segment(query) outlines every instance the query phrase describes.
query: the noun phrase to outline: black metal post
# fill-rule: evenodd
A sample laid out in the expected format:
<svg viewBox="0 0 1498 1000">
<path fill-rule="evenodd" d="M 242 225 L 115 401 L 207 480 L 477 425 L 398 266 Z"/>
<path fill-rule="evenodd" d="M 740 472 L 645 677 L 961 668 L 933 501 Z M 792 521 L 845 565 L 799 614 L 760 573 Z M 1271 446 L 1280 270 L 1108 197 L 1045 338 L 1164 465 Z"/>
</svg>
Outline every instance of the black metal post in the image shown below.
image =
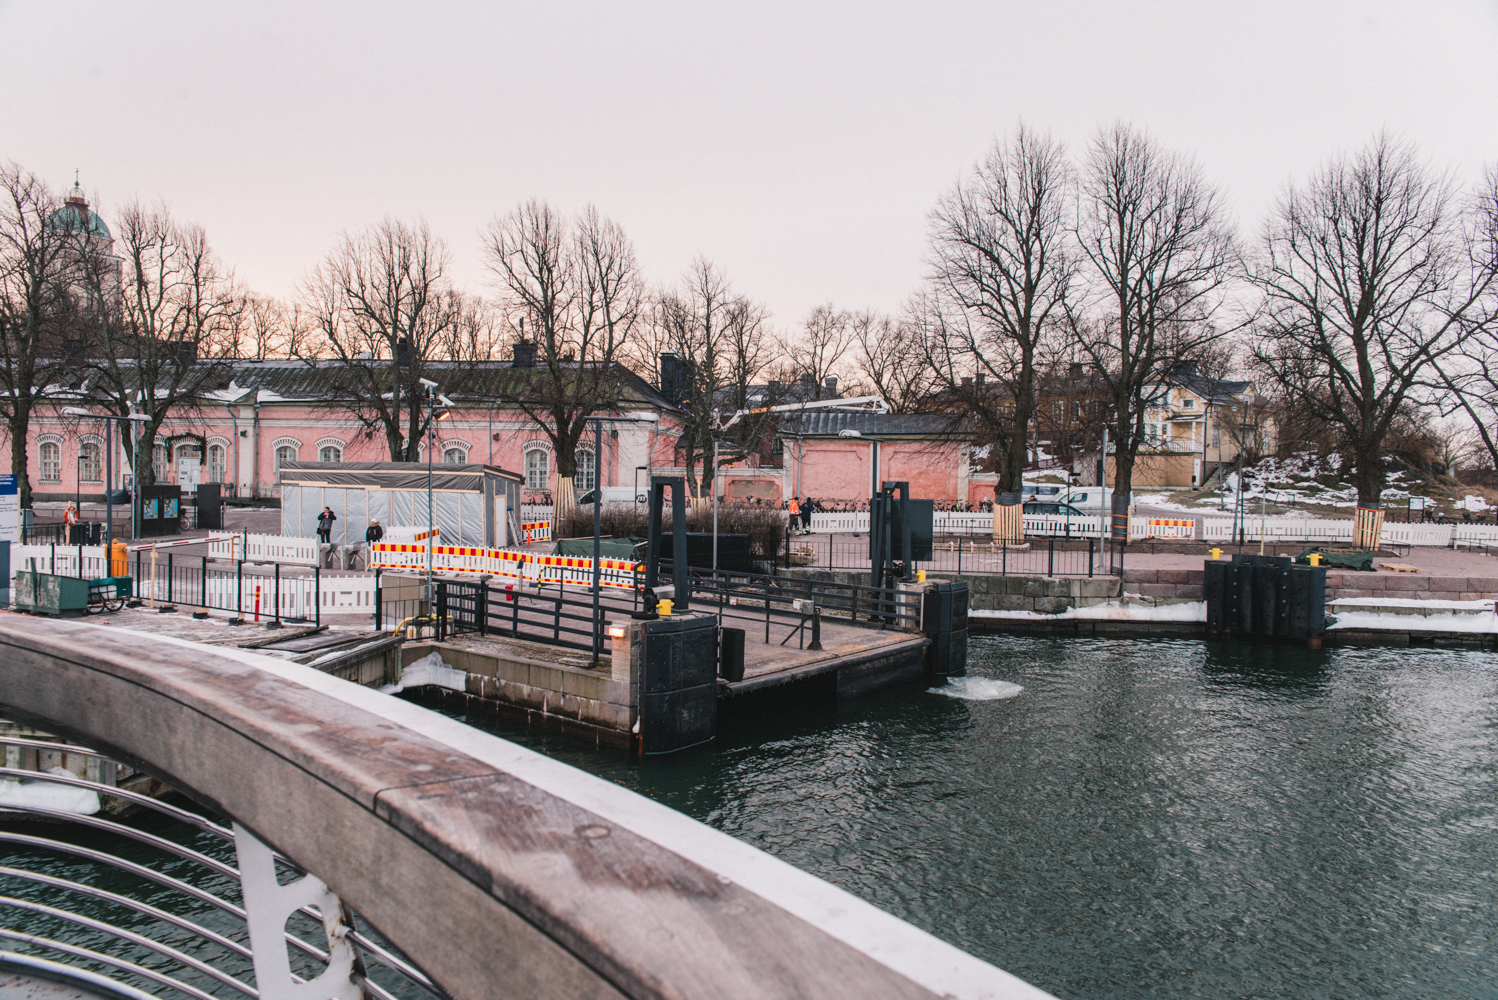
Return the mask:
<svg viewBox="0 0 1498 1000">
<path fill-rule="evenodd" d="M 477 610 L 478 629 L 481 636 L 487 636 L 488 596 L 487 578 L 482 578 L 479 583 L 479 602 Z"/>
<path fill-rule="evenodd" d="M 382 630 L 381 611 L 381 581 L 382 569 L 377 567 L 375 570 L 374 583 L 374 617 L 377 629 Z"/>
<path fill-rule="evenodd" d="M 167 559 L 167 597 L 166 602 L 169 606 L 174 603 L 173 584 L 173 554 L 169 552 Z"/>
<path fill-rule="evenodd" d="M 244 559 L 237 560 L 236 585 L 236 618 L 241 624 L 243 621 L 243 573 Z"/>
<path fill-rule="evenodd" d="M 435 605 L 436 619 L 434 633 L 437 641 L 444 641 L 446 636 L 446 621 L 447 615 L 446 582 L 436 582 L 435 587 Z"/>
<path fill-rule="evenodd" d="M 320 626 L 320 612 L 321 608 L 320 589 L 320 564 L 314 567 L 314 599 L 315 609 L 314 624 Z"/>
<path fill-rule="evenodd" d="M 591 587 L 592 593 L 592 603 L 593 661 L 595 665 L 601 660 L 602 634 L 600 607 L 601 565 L 601 463 L 603 459 L 602 421 L 594 420 L 595 436 L 593 502 L 594 511 L 593 538 L 593 563 Z"/>
<path fill-rule="evenodd" d="M 281 627 L 279 612 L 280 608 L 280 563 L 274 564 L 274 614 L 272 627 Z"/>
<path fill-rule="evenodd" d="M 821 651 L 823 648 L 820 635 L 821 629 L 821 610 L 820 605 L 814 604 L 812 614 L 812 631 L 811 642 L 807 648 L 811 651 Z"/>
<path fill-rule="evenodd" d="M 201 583 L 200 592 L 202 599 L 199 607 L 205 609 L 208 607 L 207 583 L 208 563 L 208 557 L 204 555 L 201 559 Z"/>
<path fill-rule="evenodd" d="M 1054 572 L 1055 536 L 1053 534 L 1049 536 L 1048 557 L 1048 568 L 1047 577 L 1054 577 Z"/>
<path fill-rule="evenodd" d="M 1093 579 L 1094 573 L 1094 539 L 1089 536 L 1088 541 L 1088 577 Z"/>
</svg>

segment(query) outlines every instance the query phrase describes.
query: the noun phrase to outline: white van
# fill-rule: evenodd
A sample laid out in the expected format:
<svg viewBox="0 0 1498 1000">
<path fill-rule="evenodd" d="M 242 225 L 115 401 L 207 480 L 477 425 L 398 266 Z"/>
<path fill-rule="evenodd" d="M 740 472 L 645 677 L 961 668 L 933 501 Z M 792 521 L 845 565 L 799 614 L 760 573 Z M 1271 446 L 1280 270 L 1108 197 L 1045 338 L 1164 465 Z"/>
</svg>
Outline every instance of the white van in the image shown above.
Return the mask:
<svg viewBox="0 0 1498 1000">
<path fill-rule="evenodd" d="M 1101 514 L 1111 509 L 1111 500 L 1115 490 L 1098 486 L 1074 487 L 1055 499 L 1059 502 L 1065 503 L 1091 514 Z M 1130 506 L 1133 502 L 1132 492 L 1130 498 Z"/>
</svg>

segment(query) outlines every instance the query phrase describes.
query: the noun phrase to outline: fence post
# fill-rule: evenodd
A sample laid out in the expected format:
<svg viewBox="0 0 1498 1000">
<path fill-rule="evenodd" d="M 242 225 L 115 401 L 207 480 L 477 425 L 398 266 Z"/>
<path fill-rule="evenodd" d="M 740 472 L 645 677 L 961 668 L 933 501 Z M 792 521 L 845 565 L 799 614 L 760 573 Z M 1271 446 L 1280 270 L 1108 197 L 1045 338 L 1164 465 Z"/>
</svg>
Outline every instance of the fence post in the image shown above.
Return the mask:
<svg viewBox="0 0 1498 1000">
<path fill-rule="evenodd" d="M 77 547 L 77 556 L 78 576 L 79 580 L 84 578 L 83 565 L 83 545 L 81 539 Z M 80 539 L 83 535 L 80 533 Z"/>
<path fill-rule="evenodd" d="M 446 583 L 439 581 L 436 585 L 436 626 L 434 630 L 437 641 L 445 641 L 446 635 L 446 625 L 447 597 Z"/>
<path fill-rule="evenodd" d="M 481 578 L 479 582 L 479 592 L 478 605 L 476 609 L 476 615 L 480 637 L 487 635 L 488 595 L 487 578 Z"/>
<path fill-rule="evenodd" d="M 1088 566 L 1088 577 L 1093 579 L 1094 573 L 1094 540 L 1090 535 L 1088 538 L 1088 553 L 1089 557 Z"/>
<path fill-rule="evenodd" d="M 280 562 L 274 564 L 274 614 L 273 621 L 275 627 L 280 627 Z"/>
<path fill-rule="evenodd" d="M 962 576 L 962 549 L 963 537 L 959 535 L 957 544 L 958 548 L 957 571 L 957 575 Z"/>
<path fill-rule="evenodd" d="M 207 590 L 208 557 L 204 555 L 201 559 L 201 578 L 200 595 L 202 599 L 199 607 L 206 610 L 209 604 Z"/>
<path fill-rule="evenodd" d="M 382 630 L 383 624 L 381 617 L 381 580 L 382 568 L 376 568 L 374 578 L 374 611 L 373 615 L 378 629 Z"/>
<path fill-rule="evenodd" d="M 1001 576 L 1007 576 L 1007 540 L 1001 544 Z"/>
<path fill-rule="evenodd" d="M 236 580 L 236 616 L 240 623 L 243 624 L 243 570 L 244 560 L 242 558 L 237 561 Z"/>
<path fill-rule="evenodd" d="M 1048 568 L 1047 577 L 1054 577 L 1054 569 L 1055 537 L 1053 533 L 1049 538 L 1048 555 Z"/>
<path fill-rule="evenodd" d="M 167 598 L 166 602 L 169 606 L 174 603 L 173 568 L 173 554 L 169 552 L 167 559 Z"/>
<path fill-rule="evenodd" d="M 314 599 L 315 611 L 314 624 L 320 626 L 320 611 L 321 607 L 320 586 L 320 565 L 314 567 Z"/>
<path fill-rule="evenodd" d="M 140 596 L 141 558 L 141 550 L 136 549 L 136 560 L 135 573 L 132 582 L 132 588 L 135 596 L 138 600 Z"/>
</svg>

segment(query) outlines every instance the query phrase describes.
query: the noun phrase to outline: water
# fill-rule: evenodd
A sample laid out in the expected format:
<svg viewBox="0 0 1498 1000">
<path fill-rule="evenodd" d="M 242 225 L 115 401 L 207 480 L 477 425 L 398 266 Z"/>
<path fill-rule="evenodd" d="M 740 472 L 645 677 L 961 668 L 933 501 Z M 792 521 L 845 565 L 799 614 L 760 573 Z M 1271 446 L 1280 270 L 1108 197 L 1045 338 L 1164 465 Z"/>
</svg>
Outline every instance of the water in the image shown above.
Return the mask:
<svg viewBox="0 0 1498 1000">
<path fill-rule="evenodd" d="M 1180 641 L 980 638 L 972 642 L 970 674 L 949 697 L 919 688 L 890 691 L 819 713 L 772 705 L 749 719 L 731 719 L 713 750 L 640 762 L 502 725 L 486 727 L 640 792 L 793 863 L 1064 998 L 1498 997 L 1498 836 L 1498 655 L 1473 651 L 1349 649 L 1322 652 Z"/>
</svg>

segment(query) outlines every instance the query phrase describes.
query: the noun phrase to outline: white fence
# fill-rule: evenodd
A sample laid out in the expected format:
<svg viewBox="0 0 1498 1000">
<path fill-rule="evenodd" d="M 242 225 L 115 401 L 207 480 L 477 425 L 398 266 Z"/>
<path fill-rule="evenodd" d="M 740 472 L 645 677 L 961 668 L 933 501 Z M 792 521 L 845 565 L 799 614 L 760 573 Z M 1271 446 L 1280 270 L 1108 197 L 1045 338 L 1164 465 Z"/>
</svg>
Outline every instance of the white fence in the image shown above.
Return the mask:
<svg viewBox="0 0 1498 1000">
<path fill-rule="evenodd" d="M 317 538 L 310 538 L 257 534 L 242 534 L 209 541 L 209 558 L 312 566 L 319 565 L 319 542 Z"/>
<path fill-rule="evenodd" d="M 433 571 L 487 575 L 496 578 L 495 586 L 502 587 L 507 584 L 591 586 L 593 567 L 592 558 L 541 555 L 511 550 L 444 546 L 438 545 L 431 552 Z M 428 553 L 424 544 L 381 543 L 371 547 L 370 568 L 401 569 L 426 572 Z M 601 586 L 631 589 L 643 578 L 643 564 L 627 560 L 603 559 L 599 561 Z"/>
<path fill-rule="evenodd" d="M 27 544 L 11 544 L 11 573 L 33 570 L 43 573 L 92 579 L 109 576 L 105 548 L 101 546 L 62 546 Z M 80 552 L 82 556 L 82 566 L 80 572 L 79 560 Z"/>
</svg>

